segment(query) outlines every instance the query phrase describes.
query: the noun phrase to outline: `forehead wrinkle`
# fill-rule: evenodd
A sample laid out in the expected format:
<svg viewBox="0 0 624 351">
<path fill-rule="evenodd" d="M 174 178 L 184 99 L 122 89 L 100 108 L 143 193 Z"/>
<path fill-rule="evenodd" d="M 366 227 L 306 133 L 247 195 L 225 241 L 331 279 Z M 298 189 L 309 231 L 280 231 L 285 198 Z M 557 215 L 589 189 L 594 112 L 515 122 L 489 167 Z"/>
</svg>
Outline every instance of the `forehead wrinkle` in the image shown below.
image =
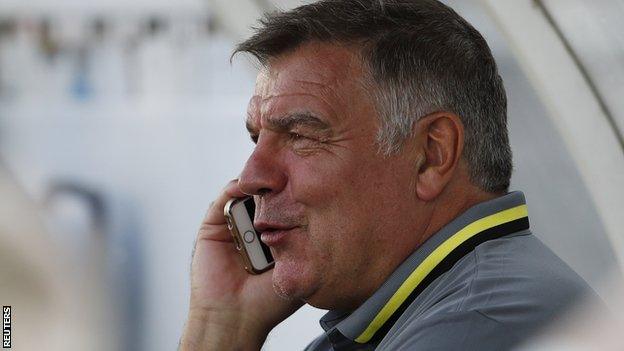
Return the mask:
<svg viewBox="0 0 624 351">
<path fill-rule="evenodd" d="M 330 107 L 334 113 L 331 102 L 333 100 L 340 100 L 343 98 L 337 92 L 345 79 L 341 79 L 333 75 L 324 75 L 318 72 L 313 72 L 314 77 L 294 77 L 283 80 L 278 78 L 283 72 L 276 70 L 272 71 L 273 81 L 265 81 L 259 94 L 263 104 L 272 98 L 276 97 L 303 96 L 309 96 L 320 100 Z"/>
<path fill-rule="evenodd" d="M 272 59 L 261 71 L 258 76 L 255 95 L 259 101 L 249 117 L 260 128 L 266 116 L 270 116 L 276 113 L 281 103 L 275 102 L 274 97 L 286 97 L 309 96 L 321 103 L 326 111 L 315 111 L 324 117 L 328 117 L 332 123 L 341 123 L 343 114 L 348 114 L 351 108 L 347 107 L 344 111 L 342 110 L 344 102 L 353 100 L 352 94 L 366 92 L 361 83 L 362 64 L 353 53 L 345 52 L 340 55 L 340 59 L 331 59 L 327 61 L 323 50 L 318 50 L 317 45 L 305 45 L 296 51 L 306 56 L 292 54 L 280 56 Z M 327 44 L 321 44 L 321 48 L 328 49 Z M 319 62 L 324 62 L 323 66 L 319 66 Z M 331 53 L 335 53 L 333 47 Z"/>
<path fill-rule="evenodd" d="M 319 92 L 318 98 L 322 99 L 326 103 L 328 103 L 327 100 L 332 98 L 337 99 L 341 98 L 337 92 L 337 88 L 339 88 L 341 80 L 337 79 L 333 79 L 326 83 L 306 80 L 294 80 L 294 81 L 303 85 L 309 85 Z"/>
<path fill-rule="evenodd" d="M 295 82 L 304 84 L 308 84 L 316 86 L 318 86 L 322 89 L 329 89 L 333 90 L 330 85 L 325 83 L 313 81 L 297 79 L 296 78 Z"/>
</svg>

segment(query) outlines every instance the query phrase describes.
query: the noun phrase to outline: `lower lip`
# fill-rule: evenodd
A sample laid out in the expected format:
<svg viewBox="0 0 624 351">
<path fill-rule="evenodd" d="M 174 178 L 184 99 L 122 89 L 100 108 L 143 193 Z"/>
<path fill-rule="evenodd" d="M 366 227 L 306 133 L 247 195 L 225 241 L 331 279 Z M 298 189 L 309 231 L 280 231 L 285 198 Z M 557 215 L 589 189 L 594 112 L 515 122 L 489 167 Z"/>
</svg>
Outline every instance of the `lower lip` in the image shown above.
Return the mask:
<svg viewBox="0 0 624 351">
<path fill-rule="evenodd" d="M 274 231 L 264 232 L 261 234 L 261 238 L 262 242 L 269 246 L 274 246 L 279 245 L 279 244 L 284 242 L 288 234 L 292 229 L 288 230 L 280 230 Z"/>
</svg>

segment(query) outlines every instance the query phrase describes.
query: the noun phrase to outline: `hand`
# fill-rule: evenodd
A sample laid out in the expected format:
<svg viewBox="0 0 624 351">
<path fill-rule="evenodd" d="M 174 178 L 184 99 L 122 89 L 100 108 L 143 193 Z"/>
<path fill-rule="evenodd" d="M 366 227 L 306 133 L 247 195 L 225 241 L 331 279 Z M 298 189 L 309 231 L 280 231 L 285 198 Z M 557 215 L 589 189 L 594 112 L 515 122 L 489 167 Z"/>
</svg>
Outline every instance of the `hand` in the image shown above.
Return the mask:
<svg viewBox="0 0 624 351">
<path fill-rule="evenodd" d="M 210 207 L 202 223 L 196 240 L 191 267 L 191 293 L 189 315 L 180 344 L 180 350 L 237 350 L 259 350 L 271 329 L 297 310 L 303 304 L 299 301 L 288 301 L 281 298 L 274 292 L 272 285 L 272 270 L 259 275 L 252 275 L 246 272 L 226 224 L 223 212 L 225 204 L 230 198 L 247 196 L 239 190 L 238 182 L 234 180 L 229 183 L 217 199 Z"/>
</svg>

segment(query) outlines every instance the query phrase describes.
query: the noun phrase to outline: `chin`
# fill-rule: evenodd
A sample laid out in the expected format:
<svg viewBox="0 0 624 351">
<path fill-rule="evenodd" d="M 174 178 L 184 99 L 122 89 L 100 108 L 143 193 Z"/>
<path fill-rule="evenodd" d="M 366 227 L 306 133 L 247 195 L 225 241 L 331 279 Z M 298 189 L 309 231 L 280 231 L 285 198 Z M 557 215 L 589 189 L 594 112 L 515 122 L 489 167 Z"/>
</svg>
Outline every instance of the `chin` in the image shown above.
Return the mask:
<svg viewBox="0 0 624 351">
<path fill-rule="evenodd" d="M 272 278 L 274 290 L 281 298 L 289 300 L 295 300 L 302 301 L 314 307 L 322 309 L 332 309 L 336 306 L 335 301 L 335 296 L 332 294 L 327 295 L 322 293 L 320 276 L 313 274 L 313 271 L 303 269 L 298 265 L 276 261 Z"/>
<path fill-rule="evenodd" d="M 291 300 L 302 300 L 307 302 L 308 298 L 314 294 L 316 290 L 315 280 L 309 270 L 304 268 L 299 264 L 277 260 L 273 269 L 272 278 L 273 286 L 275 291 L 280 297 Z"/>
</svg>

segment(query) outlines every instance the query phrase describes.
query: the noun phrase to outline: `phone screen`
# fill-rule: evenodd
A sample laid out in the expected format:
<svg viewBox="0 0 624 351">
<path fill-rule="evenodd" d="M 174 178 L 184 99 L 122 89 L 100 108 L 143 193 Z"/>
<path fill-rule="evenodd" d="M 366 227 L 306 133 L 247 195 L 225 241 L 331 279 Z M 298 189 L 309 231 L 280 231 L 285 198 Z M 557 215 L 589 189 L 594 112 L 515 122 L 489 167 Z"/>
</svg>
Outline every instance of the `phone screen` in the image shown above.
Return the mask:
<svg viewBox="0 0 624 351">
<path fill-rule="evenodd" d="M 245 207 L 250 219 L 251 219 L 253 223 L 253 220 L 255 216 L 255 203 L 253 198 L 248 198 L 248 199 L 244 201 L 244 203 Z M 268 262 L 273 262 L 274 260 L 269 247 L 260 240 L 260 234 L 256 231 L 257 236 L 261 247 L 265 256 L 266 257 Z"/>
</svg>

